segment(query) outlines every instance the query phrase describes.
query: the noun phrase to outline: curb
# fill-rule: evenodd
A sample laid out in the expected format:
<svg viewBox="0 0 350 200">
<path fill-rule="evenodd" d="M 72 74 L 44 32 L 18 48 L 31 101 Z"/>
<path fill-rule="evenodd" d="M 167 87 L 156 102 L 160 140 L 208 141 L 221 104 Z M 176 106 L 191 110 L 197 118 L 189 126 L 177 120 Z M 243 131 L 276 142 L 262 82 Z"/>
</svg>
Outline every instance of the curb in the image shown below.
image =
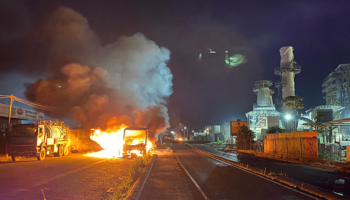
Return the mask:
<svg viewBox="0 0 350 200">
<path fill-rule="evenodd" d="M 125 199 L 128 200 L 138 200 L 140 197 L 146 182 L 152 169 L 152 168 L 157 157 L 157 156 L 155 153 L 152 157 L 152 161 L 146 167 L 142 172 L 138 179 L 136 181 L 131 189 Z"/>
<path fill-rule="evenodd" d="M 277 175 L 269 176 L 264 173 L 263 170 L 257 168 L 249 167 L 245 167 L 240 164 L 240 163 L 230 160 L 224 158 L 211 153 L 206 152 L 198 149 L 187 144 L 186 145 L 186 146 L 201 154 L 218 159 L 225 162 L 233 165 L 239 168 L 246 170 L 248 170 L 254 173 L 259 176 L 270 179 L 275 181 L 301 190 L 318 196 L 323 198 L 335 200 L 343 200 L 348 199 L 348 198 L 335 194 L 329 191 L 300 181 L 283 176 Z"/>
</svg>

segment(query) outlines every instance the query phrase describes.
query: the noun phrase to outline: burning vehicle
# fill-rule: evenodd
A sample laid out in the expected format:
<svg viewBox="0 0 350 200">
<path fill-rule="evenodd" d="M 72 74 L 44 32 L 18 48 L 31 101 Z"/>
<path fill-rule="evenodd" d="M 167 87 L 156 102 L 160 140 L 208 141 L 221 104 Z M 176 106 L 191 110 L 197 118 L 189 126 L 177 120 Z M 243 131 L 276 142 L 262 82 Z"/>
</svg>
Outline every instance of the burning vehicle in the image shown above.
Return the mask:
<svg viewBox="0 0 350 200">
<path fill-rule="evenodd" d="M 86 156 L 96 157 L 103 158 L 112 158 L 133 157 L 146 155 L 146 153 L 150 150 L 153 145 L 149 140 L 148 135 L 149 137 L 149 131 L 147 128 L 135 127 L 128 127 L 124 125 L 116 129 L 108 129 L 104 131 L 100 129 L 96 129 L 92 130 L 92 135 L 91 133 L 90 139 L 94 141 L 104 149 L 98 152 L 90 153 L 86 154 Z"/>
<path fill-rule="evenodd" d="M 124 140 L 123 149 L 123 157 L 127 157 L 128 156 L 132 157 L 141 156 L 145 156 L 147 152 L 147 148 L 148 130 L 147 128 L 135 127 L 129 127 L 124 129 L 123 140 Z"/>
<path fill-rule="evenodd" d="M 56 156 L 67 156 L 69 153 L 69 128 L 63 124 L 63 121 L 58 121 L 44 120 L 34 124 L 20 124 L 12 126 L 11 130 L 9 134 L 10 139 L 9 144 L 8 153 L 11 157 L 13 161 L 18 161 L 22 157 L 37 157 L 38 160 L 41 161 L 45 159 L 46 155 L 52 153 Z"/>
</svg>

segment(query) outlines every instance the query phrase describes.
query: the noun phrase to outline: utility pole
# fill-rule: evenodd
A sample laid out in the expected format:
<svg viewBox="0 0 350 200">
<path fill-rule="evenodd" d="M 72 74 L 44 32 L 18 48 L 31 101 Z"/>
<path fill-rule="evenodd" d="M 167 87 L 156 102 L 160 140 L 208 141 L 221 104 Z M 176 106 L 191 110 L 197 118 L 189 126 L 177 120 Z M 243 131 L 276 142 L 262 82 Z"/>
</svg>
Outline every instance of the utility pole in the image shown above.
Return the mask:
<svg viewBox="0 0 350 200">
<path fill-rule="evenodd" d="M 12 108 L 13 99 L 13 95 L 11 93 L 10 97 L 9 112 L 8 127 L 6 133 L 6 142 L 8 143 L 8 141 L 7 141 L 9 137 L 9 133 L 11 120 Z M 6 153 L 6 158 L 8 158 L 8 152 L 7 154 L 8 150 L 8 144 L 7 145 L 6 143 L 5 155 Z"/>
<path fill-rule="evenodd" d="M 8 127 L 9 130 L 10 128 L 11 119 L 12 109 L 13 100 L 13 96 L 11 93 L 10 97 L 9 112 Z"/>
</svg>

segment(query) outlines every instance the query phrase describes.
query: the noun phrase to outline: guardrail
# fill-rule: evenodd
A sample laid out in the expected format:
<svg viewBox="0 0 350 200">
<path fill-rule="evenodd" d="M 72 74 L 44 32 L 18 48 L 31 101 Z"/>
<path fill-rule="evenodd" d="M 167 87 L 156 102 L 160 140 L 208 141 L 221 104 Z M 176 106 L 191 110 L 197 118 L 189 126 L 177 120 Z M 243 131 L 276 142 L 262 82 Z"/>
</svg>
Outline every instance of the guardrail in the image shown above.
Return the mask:
<svg viewBox="0 0 350 200">
<path fill-rule="evenodd" d="M 134 184 L 130 191 L 125 199 L 128 200 L 139 200 L 144 187 L 147 180 L 151 171 L 157 156 L 155 153 L 152 158 L 152 160 L 150 164 L 145 168 L 140 176 Z"/>
</svg>

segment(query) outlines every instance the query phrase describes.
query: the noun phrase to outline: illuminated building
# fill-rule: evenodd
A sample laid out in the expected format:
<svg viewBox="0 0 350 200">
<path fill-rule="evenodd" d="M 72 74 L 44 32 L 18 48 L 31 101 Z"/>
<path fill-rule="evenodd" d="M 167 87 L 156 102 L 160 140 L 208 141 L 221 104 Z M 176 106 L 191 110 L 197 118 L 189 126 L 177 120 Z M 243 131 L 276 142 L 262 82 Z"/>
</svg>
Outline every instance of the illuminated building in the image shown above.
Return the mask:
<svg viewBox="0 0 350 200">
<path fill-rule="evenodd" d="M 350 117 L 350 64 L 340 64 L 336 69 L 336 70 L 327 76 L 324 80 L 322 86 L 323 97 L 326 101 L 327 106 L 328 105 L 339 106 L 344 107 L 344 109 L 340 115 L 340 118 L 346 118 Z"/>
</svg>

